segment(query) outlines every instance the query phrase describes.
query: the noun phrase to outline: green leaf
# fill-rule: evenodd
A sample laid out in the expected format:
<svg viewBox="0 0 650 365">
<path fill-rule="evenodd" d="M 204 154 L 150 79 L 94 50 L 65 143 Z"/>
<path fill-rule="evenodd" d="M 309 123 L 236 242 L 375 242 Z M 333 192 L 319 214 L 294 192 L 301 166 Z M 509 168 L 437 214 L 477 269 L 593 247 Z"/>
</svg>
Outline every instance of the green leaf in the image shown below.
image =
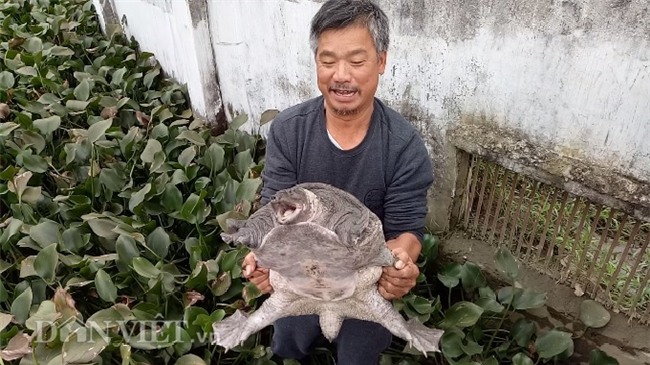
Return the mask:
<svg viewBox="0 0 650 365">
<path fill-rule="evenodd" d="M 27 76 L 34 76 L 32 77 L 38 76 L 38 72 L 37 71 L 34 67 L 28 66 L 24 66 L 16 70 L 16 72 L 22 75 Z"/>
<path fill-rule="evenodd" d="M 253 158 L 249 150 L 244 151 L 240 152 L 234 157 L 234 167 L 237 172 L 238 176 L 242 179 L 247 176 L 250 169 L 253 165 Z"/>
<path fill-rule="evenodd" d="M 181 140 L 183 139 L 187 140 L 192 143 L 199 146 L 203 146 L 205 145 L 205 141 L 201 135 L 194 131 L 186 130 L 182 132 L 176 137 L 177 140 Z"/>
<path fill-rule="evenodd" d="M 193 354 L 188 354 L 181 356 L 175 363 L 175 365 L 207 365 L 205 361 L 199 357 Z"/>
<path fill-rule="evenodd" d="M 55 46 L 51 48 L 50 49 L 49 53 L 54 56 L 58 56 L 63 57 L 70 56 L 74 55 L 74 50 L 73 52 L 70 48 L 59 46 Z"/>
<path fill-rule="evenodd" d="M 9 298 L 9 294 L 5 287 L 4 286 L 4 285 L 1 280 L 0 283 L 0 303 L 2 303 L 7 302 Z"/>
<path fill-rule="evenodd" d="M 102 96 L 100 100 L 100 105 L 103 107 L 116 107 L 118 102 L 119 101 L 115 98 L 110 96 Z"/>
<path fill-rule="evenodd" d="M 589 365 L 619 365 L 619 362 L 614 358 L 609 356 L 604 352 L 598 349 L 593 349 L 590 353 Z"/>
<path fill-rule="evenodd" d="M 113 230 L 118 224 L 109 219 L 95 218 L 93 219 L 88 219 L 87 222 L 91 228 L 94 233 L 99 236 L 109 239 L 115 239 L 119 234 L 113 231 Z"/>
<path fill-rule="evenodd" d="M 162 151 L 160 152 L 159 152 L 154 155 L 154 159 L 150 167 L 150 171 L 152 172 L 156 172 L 163 164 L 166 160 L 166 156 L 164 152 Z"/>
<path fill-rule="evenodd" d="M 153 82 L 156 76 L 160 75 L 160 70 L 157 68 L 151 70 L 146 73 L 143 79 L 143 83 L 146 88 L 150 89 Z"/>
<path fill-rule="evenodd" d="M 24 326 L 33 331 L 38 329 L 42 330 L 43 328 L 48 326 L 54 324 L 54 321 L 61 317 L 61 313 L 58 313 L 56 306 L 54 302 L 49 300 L 41 302 L 36 312 L 27 319 Z"/>
<path fill-rule="evenodd" d="M 526 354 L 519 352 L 521 353 L 516 354 L 512 359 L 513 365 L 534 365 L 534 363 Z"/>
<path fill-rule="evenodd" d="M 519 346 L 526 348 L 535 333 L 536 329 L 535 324 L 532 322 L 522 318 L 517 321 L 513 326 L 511 332 L 512 337 Z"/>
<path fill-rule="evenodd" d="M 115 192 L 120 192 L 124 188 L 126 184 L 125 177 L 120 175 L 118 171 L 113 168 L 103 168 L 100 173 L 99 179 L 101 184 L 105 186 L 109 190 Z"/>
<path fill-rule="evenodd" d="M 495 313 L 502 313 L 505 308 L 505 307 L 496 301 L 496 299 L 490 298 L 480 298 L 474 302 L 481 307 L 486 311 L 494 312 Z"/>
<path fill-rule="evenodd" d="M 140 157 L 142 161 L 146 163 L 150 163 L 154 162 L 155 155 L 162 151 L 162 146 L 158 140 L 152 139 L 148 139 L 147 143 L 143 152 Z"/>
<path fill-rule="evenodd" d="M 214 296 L 221 296 L 225 294 L 232 285 L 232 280 L 231 276 L 229 272 L 224 272 L 215 280 L 211 284 L 211 290 Z"/>
<path fill-rule="evenodd" d="M 98 140 L 105 135 L 106 131 L 111 127 L 112 123 L 112 118 L 96 122 L 88 128 L 88 140 L 90 143 L 94 143 Z"/>
<path fill-rule="evenodd" d="M 140 276 L 151 279 L 156 279 L 161 273 L 159 269 L 158 269 L 146 259 L 141 257 L 135 257 L 132 261 L 133 268 Z"/>
<path fill-rule="evenodd" d="M 261 178 L 257 178 L 253 179 L 245 178 L 238 187 L 235 195 L 238 201 L 254 201 L 257 194 L 259 188 L 262 184 Z"/>
<path fill-rule="evenodd" d="M 80 112 L 85 111 L 89 103 L 89 102 L 77 100 L 68 100 L 66 103 L 66 108 L 71 111 L 74 112 Z"/>
<path fill-rule="evenodd" d="M 467 339 L 467 343 L 462 345 L 463 352 L 467 355 L 469 356 L 473 356 L 479 354 L 483 351 L 483 347 L 474 341 L 470 340 L 472 339 Z"/>
<path fill-rule="evenodd" d="M 0 333 L 6 328 L 8 324 L 12 321 L 13 317 L 12 315 L 0 312 Z"/>
<path fill-rule="evenodd" d="M 272 120 L 279 114 L 279 110 L 275 109 L 271 109 L 263 112 L 260 118 L 260 126 L 264 125 Z"/>
<path fill-rule="evenodd" d="M 21 278 L 25 278 L 31 276 L 38 276 L 37 272 L 34 269 L 34 263 L 36 256 L 37 255 L 30 255 L 32 256 L 25 257 L 20 263 L 20 270 L 19 277 Z"/>
<path fill-rule="evenodd" d="M 202 160 L 202 164 L 210 170 L 212 174 L 216 174 L 223 169 L 225 155 L 225 151 L 222 147 L 217 144 L 211 144 L 205 152 Z"/>
<path fill-rule="evenodd" d="M 31 154 L 31 150 L 27 150 L 22 152 L 19 156 L 21 160 L 23 166 L 27 169 L 33 172 L 39 173 L 43 173 L 47 171 L 48 166 L 47 160 L 39 155 L 35 155 Z"/>
<path fill-rule="evenodd" d="M 8 122 L 4 123 L 0 123 L 0 137 L 4 137 L 8 136 L 11 132 L 19 127 L 19 125 L 15 123 L 11 122 Z"/>
<path fill-rule="evenodd" d="M 496 265 L 499 271 L 504 274 L 508 278 L 512 280 L 516 280 L 519 275 L 519 267 L 514 257 L 508 249 L 500 248 L 497 252 L 495 260 Z"/>
<path fill-rule="evenodd" d="M 41 248 L 44 248 L 55 242 L 58 242 L 59 224 L 55 222 L 49 220 L 45 220 L 40 223 L 30 228 L 29 233 L 30 238 L 36 242 Z"/>
<path fill-rule="evenodd" d="M 461 276 L 461 281 L 463 288 L 467 291 L 473 291 L 479 288 L 486 286 L 487 282 L 479 266 L 471 262 L 467 262 L 462 265 Z"/>
<path fill-rule="evenodd" d="M 63 232 L 62 237 L 63 238 L 62 243 L 66 249 L 72 252 L 78 252 L 82 248 L 88 243 L 88 236 L 85 240 L 80 229 L 72 227 L 74 228 L 69 228 Z"/>
<path fill-rule="evenodd" d="M 458 302 L 448 309 L 445 313 L 445 317 L 439 326 L 442 328 L 449 328 L 453 327 L 464 328 L 474 325 L 482 315 L 484 310 L 476 304 L 469 302 Z"/>
<path fill-rule="evenodd" d="M 601 328 L 605 326 L 610 322 L 611 316 L 608 310 L 599 303 L 593 300 L 584 300 L 580 305 L 580 309 L 579 316 L 581 321 L 587 326 L 593 328 Z"/>
<path fill-rule="evenodd" d="M 22 47 L 28 52 L 33 54 L 36 53 L 41 52 L 43 49 L 43 43 L 41 39 L 37 37 L 31 37 L 33 38 L 29 38 L 23 43 Z"/>
<path fill-rule="evenodd" d="M 7 71 L 4 71 L 0 72 L 0 89 L 4 89 L 4 90 L 12 88 L 15 82 L 15 79 L 12 72 Z"/>
<path fill-rule="evenodd" d="M 135 240 L 130 236 L 121 234 L 116 241 L 116 253 L 117 251 L 119 261 L 126 266 L 131 266 L 133 258 L 140 256 L 140 252 L 137 247 Z"/>
<path fill-rule="evenodd" d="M 56 269 L 58 265 L 58 260 L 57 243 L 52 243 L 43 249 L 38 253 L 34 262 L 34 268 L 38 275 L 48 284 L 53 282 L 56 277 L 55 276 Z"/>
<path fill-rule="evenodd" d="M 146 241 L 147 246 L 161 259 L 166 257 L 168 253 L 169 247 L 171 245 L 171 241 L 169 236 L 165 230 L 161 227 L 157 227 L 153 232 L 147 236 Z"/>
<path fill-rule="evenodd" d="M 178 162 L 184 167 L 187 168 L 195 157 L 196 155 L 196 150 L 194 146 L 191 146 L 182 151 L 178 158 Z"/>
<path fill-rule="evenodd" d="M 111 328 L 117 328 L 126 321 L 134 319 L 136 318 L 130 308 L 124 304 L 119 303 L 108 308 L 97 311 L 88 318 L 85 325 L 88 327 L 98 328 L 103 330 Z"/>
<path fill-rule="evenodd" d="M 174 115 L 173 114 L 168 108 L 165 108 L 161 110 L 160 111 L 157 115 L 160 122 L 163 122 L 168 119 L 173 118 Z"/>
<path fill-rule="evenodd" d="M 231 122 L 229 126 L 229 128 L 233 130 L 237 130 L 244 124 L 248 121 L 248 115 L 244 113 L 242 113 L 234 118 Z"/>
<path fill-rule="evenodd" d="M 112 77 L 110 84 L 118 87 L 122 85 L 124 75 L 127 71 L 128 70 L 124 67 L 113 72 Z"/>
<path fill-rule="evenodd" d="M 33 125 L 42 133 L 40 134 L 48 135 L 58 129 L 61 123 L 61 118 L 55 115 L 46 118 L 34 120 Z"/>
<path fill-rule="evenodd" d="M 535 292 L 529 289 L 515 288 L 508 286 L 500 289 L 497 294 L 499 301 L 503 304 L 511 303 L 512 307 L 517 310 L 522 310 L 539 308 L 546 304 L 546 294 Z"/>
<path fill-rule="evenodd" d="M 454 288 L 459 284 L 462 267 L 459 263 L 452 263 L 445 266 L 441 269 L 437 275 L 438 278 L 443 285 L 448 288 Z"/>
<path fill-rule="evenodd" d="M 15 321 L 20 324 L 24 324 L 28 318 L 33 298 L 33 295 L 31 287 L 27 287 L 13 302 L 11 306 L 10 312 L 14 317 Z"/>
<path fill-rule="evenodd" d="M 104 333 L 98 332 L 95 328 L 79 327 L 65 339 L 62 348 L 63 364 L 78 364 L 89 363 L 99 355 L 106 347 L 109 343 L 109 337 Z"/>
<path fill-rule="evenodd" d="M 187 198 L 181 209 L 181 217 L 185 220 L 192 223 L 196 222 L 196 213 L 200 210 L 201 206 L 205 204 L 200 197 L 193 193 Z"/>
<path fill-rule="evenodd" d="M 0 260 L 0 274 L 1 274 L 7 270 L 13 267 L 14 267 L 14 265 L 2 260 Z"/>
<path fill-rule="evenodd" d="M 463 339 L 465 336 L 462 332 L 458 331 L 446 331 L 442 336 L 440 341 L 440 345 L 442 353 L 448 358 L 455 358 L 460 356 L 464 354 L 463 347 Z"/>
<path fill-rule="evenodd" d="M 114 303 L 117 297 L 117 287 L 113 283 L 111 277 L 102 269 L 97 271 L 95 278 L 95 286 L 100 297 L 103 301 Z"/>
<path fill-rule="evenodd" d="M 535 342 L 535 346 L 539 355 L 543 359 L 549 359 L 564 352 L 565 350 L 569 349 L 572 344 L 571 333 L 562 332 L 557 330 L 552 330 L 540 337 Z"/>
<path fill-rule="evenodd" d="M 180 210 L 183 204 L 183 197 L 181 192 L 174 184 L 169 183 L 165 187 L 161 200 L 162 204 L 168 211 L 173 212 Z"/>
<path fill-rule="evenodd" d="M 151 189 L 151 183 L 147 183 L 143 188 L 136 192 L 132 194 L 130 199 L 129 202 L 129 209 L 133 212 L 135 212 L 135 208 L 137 208 L 140 204 L 144 202 L 146 195 Z"/>
<path fill-rule="evenodd" d="M 60 98 L 55 95 L 51 93 L 46 93 L 40 96 L 38 100 L 39 103 L 48 105 L 60 102 Z"/>
<path fill-rule="evenodd" d="M 90 93 L 90 84 L 88 80 L 89 79 L 83 79 L 77 86 L 74 90 L 73 93 L 77 100 L 83 101 L 87 101 L 89 97 Z"/>
</svg>

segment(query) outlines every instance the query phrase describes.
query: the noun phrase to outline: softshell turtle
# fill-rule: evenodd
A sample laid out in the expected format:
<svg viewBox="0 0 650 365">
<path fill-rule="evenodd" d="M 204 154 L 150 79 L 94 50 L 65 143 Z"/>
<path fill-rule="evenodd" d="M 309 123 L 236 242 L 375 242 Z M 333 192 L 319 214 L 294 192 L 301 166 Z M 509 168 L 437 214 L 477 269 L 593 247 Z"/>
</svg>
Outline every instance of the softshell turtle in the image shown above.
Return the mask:
<svg viewBox="0 0 650 365">
<path fill-rule="evenodd" d="M 438 344 L 443 331 L 427 327 L 415 319 L 406 322 L 390 303 L 379 294 L 376 284 L 382 273 L 382 266 L 392 266 L 396 259 L 385 244 L 381 222 L 378 217 L 352 195 L 330 185 L 319 183 L 304 183 L 278 192 L 270 202 L 245 220 L 227 220 L 227 231 L 221 237 L 228 243 L 248 246 L 255 255 L 259 266 L 270 268 L 270 281 L 274 291 L 255 312 L 249 315 L 239 310 L 229 317 L 213 324 L 214 342 L 228 350 L 240 344 L 252 334 L 271 324 L 279 318 L 298 315 L 317 314 L 323 335 L 330 341 L 336 339 L 344 318 L 355 318 L 379 323 L 396 336 L 404 339 L 413 347 L 423 352 L 439 351 Z"/>
</svg>

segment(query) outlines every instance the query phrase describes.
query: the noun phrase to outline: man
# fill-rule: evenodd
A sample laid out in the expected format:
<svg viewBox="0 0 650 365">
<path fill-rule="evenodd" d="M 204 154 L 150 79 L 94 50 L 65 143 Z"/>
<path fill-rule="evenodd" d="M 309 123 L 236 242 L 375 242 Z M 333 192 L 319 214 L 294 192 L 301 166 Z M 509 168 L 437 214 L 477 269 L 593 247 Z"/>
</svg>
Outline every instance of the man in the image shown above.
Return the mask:
<svg viewBox="0 0 650 365">
<path fill-rule="evenodd" d="M 384 12 L 369 0 L 328 0 L 312 19 L 310 40 L 317 68 L 317 80 L 321 96 L 288 109 L 278 115 L 272 123 L 268 136 L 265 168 L 263 172 L 262 204 L 266 204 L 277 191 L 304 182 L 319 182 L 328 183 L 351 193 L 372 210 L 382 221 L 388 246 L 399 259 L 395 267 L 385 267 L 378 284 L 381 295 L 388 300 L 401 298 L 415 286 L 419 271 L 415 263 L 419 256 L 426 212 L 426 193 L 433 180 L 432 167 L 426 148 L 414 129 L 396 112 L 375 98 L 378 82 L 385 69 L 389 41 L 388 20 Z M 391 344 L 391 334 L 379 324 L 346 318 L 336 340 L 338 363 L 343 365 L 358 364 L 377 364 L 381 353 Z M 274 323 L 273 352 L 284 358 L 303 359 L 308 356 L 315 342 L 322 336 L 317 316 L 300 316 L 281 319 Z M 256 267 L 254 255 L 250 254 L 244 260 L 244 275 L 264 293 L 272 292 L 267 269 Z"/>
</svg>

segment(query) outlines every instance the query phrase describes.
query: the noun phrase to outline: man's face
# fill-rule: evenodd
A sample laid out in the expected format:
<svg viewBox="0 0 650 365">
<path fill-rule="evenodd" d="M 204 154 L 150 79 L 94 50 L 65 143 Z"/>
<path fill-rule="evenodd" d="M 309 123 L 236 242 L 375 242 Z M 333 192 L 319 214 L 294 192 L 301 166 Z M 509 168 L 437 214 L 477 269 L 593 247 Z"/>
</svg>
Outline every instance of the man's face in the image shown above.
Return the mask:
<svg viewBox="0 0 650 365">
<path fill-rule="evenodd" d="M 316 57 L 318 86 L 324 97 L 328 110 L 332 111 L 340 117 L 353 117 L 373 106 L 373 98 L 377 89 L 379 77 L 384 71 L 386 63 L 386 53 L 377 54 L 371 35 L 365 26 L 351 26 L 337 30 L 329 30 L 322 33 L 319 39 Z"/>
</svg>

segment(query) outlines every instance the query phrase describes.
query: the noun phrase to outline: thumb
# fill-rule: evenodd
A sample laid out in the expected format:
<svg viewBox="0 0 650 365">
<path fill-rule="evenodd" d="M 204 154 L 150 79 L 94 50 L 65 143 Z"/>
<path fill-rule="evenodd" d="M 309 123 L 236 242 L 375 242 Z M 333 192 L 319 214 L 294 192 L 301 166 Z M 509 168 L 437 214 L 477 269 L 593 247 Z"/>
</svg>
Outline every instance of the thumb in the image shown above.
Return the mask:
<svg viewBox="0 0 650 365">
<path fill-rule="evenodd" d="M 396 259 L 393 265 L 397 270 L 400 270 L 404 268 L 410 260 L 410 258 L 406 251 L 400 248 L 396 248 L 392 252 Z"/>
<path fill-rule="evenodd" d="M 257 268 L 255 256 L 253 253 L 248 253 L 250 254 L 246 255 L 243 261 L 242 266 L 244 270 L 243 274 L 244 274 L 245 277 L 251 276 L 250 275 Z"/>
</svg>

